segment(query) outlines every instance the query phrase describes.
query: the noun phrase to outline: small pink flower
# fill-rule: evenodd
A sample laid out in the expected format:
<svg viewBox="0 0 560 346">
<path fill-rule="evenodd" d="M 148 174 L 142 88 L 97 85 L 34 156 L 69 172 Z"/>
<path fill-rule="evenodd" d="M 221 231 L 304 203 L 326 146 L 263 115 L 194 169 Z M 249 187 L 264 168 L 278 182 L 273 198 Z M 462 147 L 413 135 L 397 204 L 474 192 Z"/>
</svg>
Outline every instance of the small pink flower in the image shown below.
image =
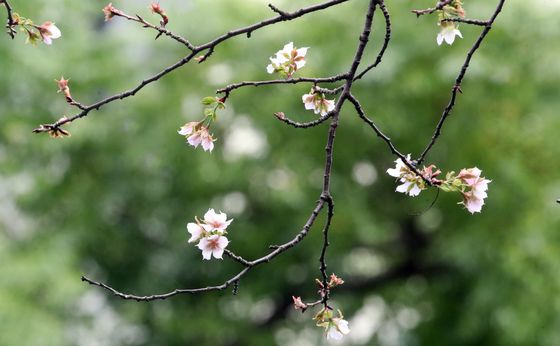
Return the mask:
<svg viewBox="0 0 560 346">
<path fill-rule="evenodd" d="M 164 10 L 159 4 L 160 3 L 152 3 L 150 7 L 153 14 L 159 14 L 162 18 L 162 23 L 161 21 L 162 26 L 165 26 L 168 22 L 169 20 Z"/>
<path fill-rule="evenodd" d="M 61 37 L 61 31 L 56 27 L 54 23 L 48 21 L 37 27 L 37 29 L 38 29 L 42 39 L 45 44 L 50 45 L 52 44 L 52 40 Z"/>
<path fill-rule="evenodd" d="M 212 151 L 214 147 L 213 143 L 215 140 L 212 135 L 208 132 L 208 128 L 202 125 L 198 122 L 189 122 L 180 128 L 178 132 L 179 134 L 187 137 L 187 142 L 192 146 L 196 148 L 201 145 L 204 151 Z"/>
<path fill-rule="evenodd" d="M 328 285 L 331 288 L 344 284 L 344 280 L 338 277 L 333 273 L 332 275 L 331 273 L 330 279 Z"/>
<path fill-rule="evenodd" d="M 298 297 L 292 296 L 293 301 L 294 305 L 294 308 L 297 310 L 302 310 L 302 312 L 306 310 L 307 308 L 307 304 L 303 303 L 301 299 L 301 297 Z"/>
<path fill-rule="evenodd" d="M 122 13 L 121 11 L 113 7 L 112 3 L 109 3 L 108 5 L 103 8 L 103 10 L 105 17 L 105 21 L 109 21 L 110 20 L 116 15 L 121 15 Z"/>
<path fill-rule="evenodd" d="M 178 132 L 180 135 L 187 136 L 191 135 L 195 130 L 196 126 L 200 123 L 198 122 L 189 122 L 182 126 Z"/>
<path fill-rule="evenodd" d="M 304 104 L 306 110 L 313 110 L 315 114 L 320 114 L 321 116 L 325 116 L 335 108 L 335 104 L 334 100 L 326 100 L 325 95 L 316 91 L 312 88 L 309 94 L 304 94 L 302 97 L 302 101 Z"/>
<path fill-rule="evenodd" d="M 223 213 L 224 212 L 216 213 L 213 209 L 209 209 L 204 216 L 204 222 L 211 227 L 212 230 L 225 231 L 226 229 L 231 223 L 234 219 L 227 220 L 227 214 Z"/>
<path fill-rule="evenodd" d="M 202 252 L 203 259 L 210 260 L 212 256 L 217 259 L 222 259 L 223 252 L 229 243 L 228 239 L 224 236 L 218 235 L 211 235 L 211 236 L 200 239 L 198 247 Z"/>
<path fill-rule="evenodd" d="M 488 185 L 491 181 L 481 176 L 481 170 L 476 167 L 472 168 L 462 169 L 457 177 L 459 179 L 471 190 L 463 193 L 463 200 L 462 204 L 464 204 L 468 211 L 472 213 L 479 212 L 484 204 L 484 200 L 487 196 Z"/>
<path fill-rule="evenodd" d="M 214 147 L 214 140 L 212 136 L 213 135 L 210 135 L 208 131 L 205 131 L 201 133 L 201 144 L 204 151 L 212 151 Z"/>
<path fill-rule="evenodd" d="M 476 212 L 481 212 L 482 206 L 484 205 L 484 201 L 483 198 L 479 198 L 475 195 L 473 191 L 463 192 L 463 202 L 461 202 L 467 209 L 472 215 Z"/>
</svg>

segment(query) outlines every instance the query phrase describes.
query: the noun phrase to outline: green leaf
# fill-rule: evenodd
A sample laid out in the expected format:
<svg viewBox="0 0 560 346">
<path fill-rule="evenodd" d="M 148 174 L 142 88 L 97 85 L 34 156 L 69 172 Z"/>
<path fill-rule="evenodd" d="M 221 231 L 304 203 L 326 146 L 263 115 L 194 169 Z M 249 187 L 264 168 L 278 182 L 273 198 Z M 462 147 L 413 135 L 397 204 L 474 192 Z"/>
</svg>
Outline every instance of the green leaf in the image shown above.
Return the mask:
<svg viewBox="0 0 560 346">
<path fill-rule="evenodd" d="M 207 96 L 209 97 L 204 97 L 202 100 L 202 104 L 207 105 L 211 105 L 217 102 L 216 97 Z"/>
</svg>

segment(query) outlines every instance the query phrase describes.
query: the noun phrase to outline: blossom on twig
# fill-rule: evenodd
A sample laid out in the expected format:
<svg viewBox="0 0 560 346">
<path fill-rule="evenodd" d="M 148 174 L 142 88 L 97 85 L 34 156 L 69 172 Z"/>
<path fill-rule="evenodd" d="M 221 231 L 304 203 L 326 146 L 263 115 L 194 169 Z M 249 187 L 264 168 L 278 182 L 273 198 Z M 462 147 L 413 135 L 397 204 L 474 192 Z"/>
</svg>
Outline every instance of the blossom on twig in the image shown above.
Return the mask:
<svg viewBox="0 0 560 346">
<path fill-rule="evenodd" d="M 309 94 L 304 94 L 302 97 L 302 101 L 304 104 L 306 110 L 313 110 L 315 114 L 320 114 L 321 116 L 325 116 L 330 112 L 335 109 L 335 101 L 326 99 L 324 94 L 319 92 L 312 88 Z"/>
<path fill-rule="evenodd" d="M 476 167 L 472 168 L 462 169 L 457 177 L 460 180 L 465 184 L 466 188 L 471 190 L 462 192 L 463 196 L 463 201 L 461 202 L 472 215 L 476 212 L 481 212 L 482 207 L 484 204 L 484 200 L 487 196 L 488 185 L 491 181 L 481 176 L 481 170 Z"/>
<path fill-rule="evenodd" d="M 202 251 L 203 259 L 210 260 L 212 256 L 218 259 L 222 259 L 223 252 L 229 243 L 229 241 L 225 236 L 227 233 L 226 229 L 234 219 L 227 220 L 227 215 L 222 212 L 216 213 L 214 209 L 211 208 L 205 213 L 203 221 L 199 221 L 199 219 L 195 217 L 195 223 L 187 223 L 187 229 L 191 236 L 188 242 L 190 243 L 194 243 L 198 242 L 197 247 Z"/>
<path fill-rule="evenodd" d="M 453 44 L 454 41 L 456 36 L 463 38 L 463 37 L 461 33 L 453 22 L 442 22 L 441 24 L 440 22 L 441 29 L 437 36 L 436 42 L 437 40 L 438 45 L 441 45 L 444 41 L 449 45 Z"/>
<path fill-rule="evenodd" d="M 395 162 L 396 164 L 395 168 L 391 168 L 386 171 L 389 175 L 398 178 L 402 184 L 397 187 L 395 191 L 407 194 L 413 197 L 418 196 L 422 190 L 426 189 L 425 183 L 423 179 L 415 173 L 399 158 Z M 410 154 L 406 155 L 406 160 L 410 162 Z"/>
<path fill-rule="evenodd" d="M 61 32 L 58 27 L 57 28 L 53 22 L 47 21 L 40 26 L 36 26 L 39 31 L 41 38 L 45 44 L 50 45 L 52 44 L 52 39 L 56 39 L 61 37 Z"/>
<path fill-rule="evenodd" d="M 306 52 L 307 54 L 308 47 L 303 47 L 298 49 L 294 47 L 293 42 L 290 42 L 284 46 L 282 50 L 280 50 L 276 53 L 275 57 L 270 57 L 271 64 L 267 65 L 267 71 L 269 74 L 276 73 L 280 73 L 284 75 L 289 78 L 298 70 L 302 68 L 306 63 L 305 58 Z"/>
</svg>

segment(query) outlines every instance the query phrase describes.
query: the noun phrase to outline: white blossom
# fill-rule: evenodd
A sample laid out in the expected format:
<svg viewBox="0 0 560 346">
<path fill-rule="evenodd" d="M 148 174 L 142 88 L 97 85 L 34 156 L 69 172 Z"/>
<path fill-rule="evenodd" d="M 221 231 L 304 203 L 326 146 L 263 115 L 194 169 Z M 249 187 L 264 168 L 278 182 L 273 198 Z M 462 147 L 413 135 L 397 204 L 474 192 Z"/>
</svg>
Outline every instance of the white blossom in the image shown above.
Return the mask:
<svg viewBox="0 0 560 346">
<path fill-rule="evenodd" d="M 207 234 L 207 232 L 211 231 L 211 227 L 208 225 L 197 223 L 188 223 L 187 225 L 187 229 L 190 234 L 191 234 L 191 238 L 187 241 L 190 243 L 196 242 L 202 238 Z"/>
<path fill-rule="evenodd" d="M 284 73 L 288 78 L 297 70 L 302 68 L 306 63 L 305 56 L 309 47 L 303 47 L 298 49 L 294 47 L 293 42 L 290 42 L 284 46 L 282 50 L 280 50 L 276 53 L 274 57 L 270 57 L 269 59 L 271 63 L 267 66 L 267 72 L 270 74 L 277 72 Z"/>
<path fill-rule="evenodd" d="M 345 334 L 346 336 L 350 331 L 347 321 L 341 318 L 335 318 L 337 317 L 333 318 L 331 322 L 327 328 L 327 332 L 326 336 L 328 340 L 341 340 Z"/>
<path fill-rule="evenodd" d="M 460 36 L 458 37 L 462 38 L 462 34 L 461 33 L 456 27 L 454 23 L 450 22 L 444 22 L 439 25 L 441 25 L 441 29 L 437 36 L 437 41 L 438 45 L 441 45 L 444 41 L 449 45 L 453 44 L 454 40 L 455 40 L 455 36 Z"/>
<path fill-rule="evenodd" d="M 198 249 L 202 250 L 202 255 L 204 260 L 210 260 L 212 256 L 217 259 L 222 259 L 223 252 L 229 243 L 229 241 L 226 237 L 221 235 L 215 234 L 201 239 L 198 245 Z"/>
</svg>

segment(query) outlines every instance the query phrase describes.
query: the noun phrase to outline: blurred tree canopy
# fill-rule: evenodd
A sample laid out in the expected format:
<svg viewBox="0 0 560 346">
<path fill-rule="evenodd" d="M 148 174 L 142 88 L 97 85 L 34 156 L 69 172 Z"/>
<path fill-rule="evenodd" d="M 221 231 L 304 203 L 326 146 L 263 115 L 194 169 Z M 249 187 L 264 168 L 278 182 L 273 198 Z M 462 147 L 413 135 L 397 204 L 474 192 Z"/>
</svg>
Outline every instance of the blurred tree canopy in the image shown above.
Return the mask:
<svg viewBox="0 0 560 346">
<path fill-rule="evenodd" d="M 203 262 L 199 250 L 187 243 L 186 223 L 212 206 L 236 218 L 230 229 L 231 248 L 248 259 L 264 255 L 269 245 L 287 241 L 300 230 L 320 192 L 327 124 L 305 131 L 294 130 L 276 120 L 272 114 L 280 110 L 303 122 L 316 116 L 303 110 L 300 96 L 309 91 L 309 85 L 271 86 L 239 90 L 232 95 L 214 130 L 219 139 L 212 155 L 187 146 L 176 131 L 185 122 L 198 119 L 202 111 L 201 98 L 234 81 L 267 79 L 268 58 L 286 42 L 310 47 L 303 76 L 331 75 L 345 70 L 354 52 L 361 26 L 366 2 L 352 1 L 328 10 L 226 42 L 203 64 L 188 65 L 141 91 L 137 97 L 112 104 L 69 126 L 72 137 L 59 141 L 30 133 L 35 126 L 74 112 L 56 92 L 55 77 L 71 78 L 73 97 L 87 104 L 131 87 L 187 54 L 184 47 L 124 20 L 103 21 L 101 1 L 14 1 L 15 10 L 27 17 L 55 21 L 64 35 L 51 46 L 24 45 L 21 35 L 13 41 L 4 35 L 0 40 L 0 304 L 0 345 L 323 345 L 322 331 L 313 325 L 311 311 L 301 315 L 292 309 L 291 295 L 315 298 L 321 235 L 317 224 L 301 245 L 242 278 L 237 296 L 225 291 L 145 303 L 121 300 L 79 281 L 83 273 L 121 290 L 140 295 L 221 283 L 241 267 L 230 260 Z M 457 205 L 457 196 L 440 196 L 433 207 L 426 210 L 436 196 L 433 190 L 413 199 L 394 192 L 394 179 L 385 174 L 395 159 L 350 108 L 342 111 L 334 154 L 333 193 L 336 202 L 327 267 L 347 281 L 331 298 L 343 308 L 352 330 L 344 342 L 349 345 L 560 345 L 560 205 L 560 147 L 558 141 L 560 94 L 560 5 L 552 0 L 510 1 L 473 61 L 457 105 L 428 161 L 446 170 L 477 166 L 492 180 L 485 209 L 474 217 Z M 383 63 L 354 88 L 367 111 L 404 153 L 418 154 L 432 134 L 464 56 L 481 29 L 461 24 L 464 38 L 451 46 L 437 46 L 435 16 L 415 17 L 410 9 L 434 6 L 431 1 L 390 1 L 387 5 L 393 17 L 393 39 Z M 162 1 L 170 16 L 169 28 L 198 43 L 272 15 L 264 0 L 196 1 Z M 468 18 L 488 18 L 496 1 L 466 0 Z M 366 58 L 374 59 L 385 32 L 379 12 Z M 148 1 L 122 1 L 113 5 L 149 18 Z M 274 1 L 281 9 L 292 10 L 316 1 Z"/>
</svg>

